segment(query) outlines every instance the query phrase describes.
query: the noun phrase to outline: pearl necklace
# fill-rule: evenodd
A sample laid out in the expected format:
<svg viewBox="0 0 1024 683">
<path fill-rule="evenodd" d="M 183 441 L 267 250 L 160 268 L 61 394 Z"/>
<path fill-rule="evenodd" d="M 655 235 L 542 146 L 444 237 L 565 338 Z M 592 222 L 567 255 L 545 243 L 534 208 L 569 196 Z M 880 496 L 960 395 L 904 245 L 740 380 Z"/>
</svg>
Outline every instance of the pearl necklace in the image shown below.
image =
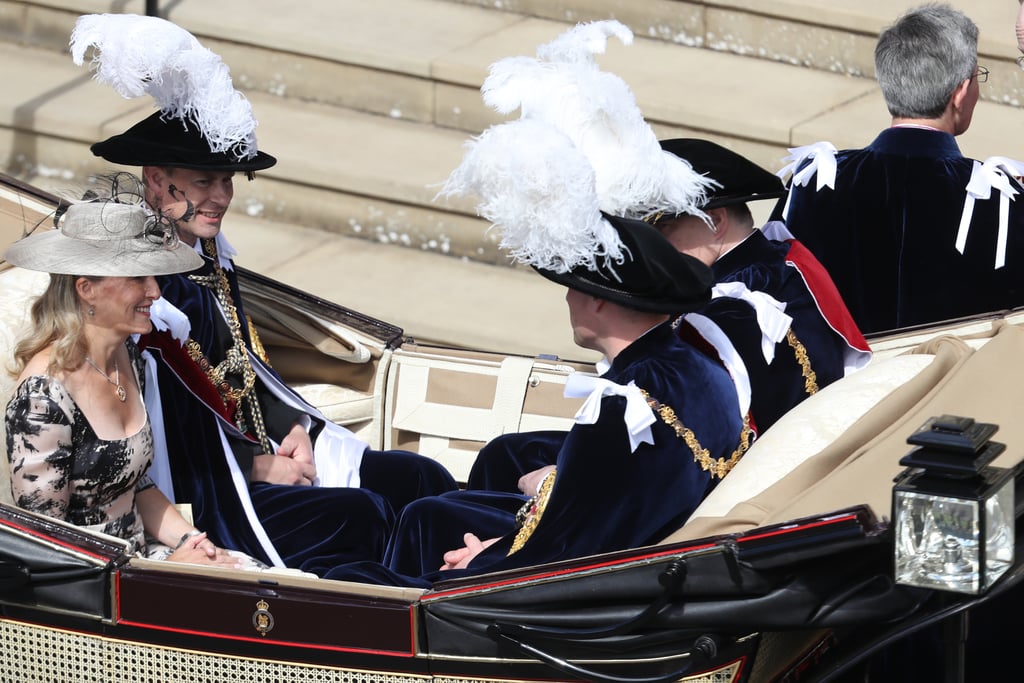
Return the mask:
<svg viewBox="0 0 1024 683">
<path fill-rule="evenodd" d="M 113 380 L 94 363 L 90 358 L 86 356 L 85 361 L 102 376 L 106 379 L 106 381 L 115 387 L 115 392 L 118 398 L 121 402 L 125 402 L 127 397 L 126 391 L 124 387 L 120 382 L 120 378 L 117 360 L 114 361 L 115 373 L 115 379 Z"/>
</svg>

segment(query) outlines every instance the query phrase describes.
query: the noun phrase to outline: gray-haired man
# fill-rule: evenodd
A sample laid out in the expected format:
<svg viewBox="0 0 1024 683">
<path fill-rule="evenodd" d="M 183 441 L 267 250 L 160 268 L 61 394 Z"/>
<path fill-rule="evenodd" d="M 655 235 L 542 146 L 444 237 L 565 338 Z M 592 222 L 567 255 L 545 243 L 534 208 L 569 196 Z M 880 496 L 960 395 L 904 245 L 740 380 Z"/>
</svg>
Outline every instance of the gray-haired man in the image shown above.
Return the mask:
<svg viewBox="0 0 1024 683">
<path fill-rule="evenodd" d="M 911 10 L 880 35 L 875 52 L 876 74 L 893 122 L 866 148 L 837 152 L 827 142 L 794 151 L 794 176 L 785 216 L 789 229 L 819 260 L 829 272 L 859 327 L 865 334 L 1004 309 L 1024 304 L 1024 204 L 1009 200 L 1019 188 L 1013 176 L 1021 175 L 1016 162 L 996 157 L 982 164 L 962 155 L 954 138 L 970 126 L 979 95 L 979 84 L 987 79 L 988 71 L 977 63 L 978 28 L 966 15 L 945 5 L 929 5 Z"/>
</svg>

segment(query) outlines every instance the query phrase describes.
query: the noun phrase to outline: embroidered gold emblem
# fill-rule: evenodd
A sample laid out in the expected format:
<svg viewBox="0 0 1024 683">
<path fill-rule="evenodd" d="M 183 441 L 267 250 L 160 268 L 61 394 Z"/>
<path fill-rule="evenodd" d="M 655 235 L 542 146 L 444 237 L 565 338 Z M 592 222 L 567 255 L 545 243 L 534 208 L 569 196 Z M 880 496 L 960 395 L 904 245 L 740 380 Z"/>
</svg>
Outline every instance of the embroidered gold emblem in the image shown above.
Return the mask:
<svg viewBox="0 0 1024 683">
<path fill-rule="evenodd" d="M 558 470 L 554 469 L 547 474 L 539 487 L 537 494 L 529 499 L 517 513 L 516 520 L 520 527 L 508 553 L 510 555 L 520 550 L 533 533 L 542 517 L 548 503 L 556 476 Z"/>
<path fill-rule="evenodd" d="M 252 622 L 254 627 L 263 637 L 274 628 L 274 620 L 273 616 L 269 611 L 269 604 L 262 599 L 257 602 L 256 607 L 257 608 L 252 617 Z"/>
</svg>

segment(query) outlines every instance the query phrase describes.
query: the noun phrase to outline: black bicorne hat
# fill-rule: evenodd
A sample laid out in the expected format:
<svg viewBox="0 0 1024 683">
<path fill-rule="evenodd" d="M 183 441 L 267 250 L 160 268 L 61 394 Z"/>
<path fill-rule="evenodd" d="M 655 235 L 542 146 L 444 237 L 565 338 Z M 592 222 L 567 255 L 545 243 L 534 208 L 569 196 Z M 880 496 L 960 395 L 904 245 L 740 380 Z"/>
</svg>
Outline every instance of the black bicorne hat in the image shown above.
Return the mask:
<svg viewBox="0 0 1024 683">
<path fill-rule="evenodd" d="M 712 271 L 701 261 L 678 251 L 657 229 L 642 221 L 611 216 L 604 213 L 604 218 L 616 229 L 622 242 L 624 258 L 623 262 L 599 261 L 595 270 L 582 265 L 564 273 L 534 266 L 536 270 L 551 281 L 602 299 L 608 300 L 628 308 L 647 312 L 673 314 L 695 310 L 710 300 L 713 281 Z"/>
<path fill-rule="evenodd" d="M 227 172 L 252 172 L 269 168 L 276 164 L 276 158 L 259 150 L 250 158 L 240 158 L 230 150 L 223 152 L 212 152 L 210 143 L 196 124 L 177 118 L 167 118 L 159 110 L 124 132 L 92 145 L 91 150 L 94 154 L 112 163 L 133 166 L 156 166 Z"/>
<path fill-rule="evenodd" d="M 782 179 L 739 154 L 709 140 L 686 138 L 660 140 L 661 148 L 688 162 L 696 172 L 706 176 L 719 183 L 720 187 L 708 191 L 706 203 L 700 207 L 705 210 L 757 200 L 777 198 L 787 194 Z"/>
</svg>

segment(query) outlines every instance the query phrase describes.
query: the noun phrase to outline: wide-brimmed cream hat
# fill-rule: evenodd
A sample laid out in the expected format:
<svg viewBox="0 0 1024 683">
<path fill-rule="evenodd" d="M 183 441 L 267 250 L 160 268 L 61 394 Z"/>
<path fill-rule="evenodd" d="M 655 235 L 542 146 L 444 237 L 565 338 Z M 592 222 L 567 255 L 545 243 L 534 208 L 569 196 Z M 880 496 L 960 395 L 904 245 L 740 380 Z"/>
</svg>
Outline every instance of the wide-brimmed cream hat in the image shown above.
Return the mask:
<svg viewBox="0 0 1024 683">
<path fill-rule="evenodd" d="M 4 254 L 4 259 L 15 266 L 42 272 L 96 277 L 162 275 L 192 271 L 202 266 L 202 259 L 194 250 L 178 240 L 173 224 L 149 215 L 142 206 L 108 201 L 92 201 L 72 204 L 61 218 L 58 229 L 31 235 L 12 244 Z"/>
</svg>

